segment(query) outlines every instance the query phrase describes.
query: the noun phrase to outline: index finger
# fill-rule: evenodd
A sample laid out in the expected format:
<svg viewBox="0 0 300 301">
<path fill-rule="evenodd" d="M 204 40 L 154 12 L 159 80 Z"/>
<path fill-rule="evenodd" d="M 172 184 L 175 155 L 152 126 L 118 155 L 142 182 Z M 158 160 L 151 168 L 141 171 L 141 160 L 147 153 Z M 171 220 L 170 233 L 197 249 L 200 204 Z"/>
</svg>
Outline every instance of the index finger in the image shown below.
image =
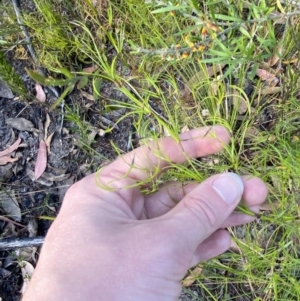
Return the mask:
<svg viewBox="0 0 300 301">
<path fill-rule="evenodd" d="M 127 154 L 120 157 L 110 164 L 102 169 L 99 175 L 113 179 L 130 179 L 141 182 L 146 180 L 148 181 L 172 163 L 181 164 L 185 162 L 189 159 L 205 156 L 219 152 L 230 142 L 230 135 L 228 130 L 221 126 L 214 126 L 212 127 L 203 127 L 189 131 L 179 135 L 179 142 L 171 137 L 166 137 L 153 141 L 134 150 Z"/>
</svg>

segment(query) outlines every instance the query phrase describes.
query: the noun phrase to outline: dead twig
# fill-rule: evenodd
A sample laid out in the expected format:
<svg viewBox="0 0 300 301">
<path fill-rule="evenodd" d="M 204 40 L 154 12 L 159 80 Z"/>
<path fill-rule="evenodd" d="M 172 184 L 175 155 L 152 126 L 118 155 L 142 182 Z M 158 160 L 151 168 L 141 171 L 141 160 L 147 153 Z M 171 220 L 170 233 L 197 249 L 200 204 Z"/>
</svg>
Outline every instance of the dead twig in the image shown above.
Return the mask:
<svg viewBox="0 0 300 301">
<path fill-rule="evenodd" d="M 20 248 L 29 247 L 38 247 L 42 245 L 44 241 L 44 237 L 32 237 L 28 238 L 24 238 L 4 239 L 0 239 L 0 251 L 13 250 Z"/>
<path fill-rule="evenodd" d="M 4 221 L 5 222 L 11 223 L 17 226 L 24 228 L 28 227 L 24 225 L 23 225 L 8 218 L 3 216 L 0 216 L 0 220 Z"/>
</svg>

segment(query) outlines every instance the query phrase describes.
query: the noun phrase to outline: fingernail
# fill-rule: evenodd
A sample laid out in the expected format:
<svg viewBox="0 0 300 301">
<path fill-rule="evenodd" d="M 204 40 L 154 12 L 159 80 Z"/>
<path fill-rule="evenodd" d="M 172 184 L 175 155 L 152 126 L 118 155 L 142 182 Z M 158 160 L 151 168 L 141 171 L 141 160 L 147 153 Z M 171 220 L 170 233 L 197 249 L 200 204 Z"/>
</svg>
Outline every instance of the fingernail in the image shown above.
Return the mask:
<svg viewBox="0 0 300 301">
<path fill-rule="evenodd" d="M 239 202 L 241 198 L 242 194 L 244 190 L 244 186 L 242 181 L 240 177 L 234 173 L 227 173 L 220 175 L 214 182 L 213 180 L 212 187 L 216 192 L 224 201 L 227 205 L 231 205 Z"/>
</svg>

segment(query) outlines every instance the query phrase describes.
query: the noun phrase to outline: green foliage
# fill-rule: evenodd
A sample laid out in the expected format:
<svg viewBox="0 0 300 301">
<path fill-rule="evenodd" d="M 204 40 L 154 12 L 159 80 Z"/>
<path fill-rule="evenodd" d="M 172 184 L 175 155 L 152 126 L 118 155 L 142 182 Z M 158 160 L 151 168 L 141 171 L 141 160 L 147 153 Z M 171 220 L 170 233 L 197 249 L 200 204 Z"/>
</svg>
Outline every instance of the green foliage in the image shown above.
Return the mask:
<svg viewBox="0 0 300 301">
<path fill-rule="evenodd" d="M 0 80 L 4 81 L 15 94 L 16 92 L 19 96 L 23 96 L 26 94 L 26 90 L 19 76 L 15 71 L 14 69 L 4 57 L 4 53 L 0 51 Z"/>
</svg>

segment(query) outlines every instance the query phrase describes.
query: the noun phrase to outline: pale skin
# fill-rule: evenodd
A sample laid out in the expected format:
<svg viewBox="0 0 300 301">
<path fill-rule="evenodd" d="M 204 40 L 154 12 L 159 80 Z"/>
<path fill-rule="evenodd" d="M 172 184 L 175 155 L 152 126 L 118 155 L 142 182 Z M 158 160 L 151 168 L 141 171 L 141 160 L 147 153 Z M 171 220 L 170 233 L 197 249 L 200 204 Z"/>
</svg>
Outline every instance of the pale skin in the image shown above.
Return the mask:
<svg viewBox="0 0 300 301">
<path fill-rule="evenodd" d="M 143 194 L 135 183 L 148 181 L 159 170 L 165 170 L 171 162 L 178 164 L 184 163 L 188 158 L 196 158 L 219 152 L 231 140 L 227 130 L 219 125 L 213 128 L 199 128 L 180 135 L 180 143 L 169 137 L 137 149 L 119 158 L 96 174 L 88 176 L 72 186 L 66 194 L 60 213 L 48 232 L 34 275 L 22 301 L 80 301 L 84 300 L 161 301 L 177 300 L 181 290 L 181 281 L 188 269 L 200 262 L 205 261 L 226 251 L 230 245 L 230 235 L 224 228 L 253 221 L 255 217 L 234 212 L 241 199 L 252 211 L 257 212 L 267 195 L 266 185 L 258 178 L 248 176 L 240 177 L 234 174 L 217 174 L 200 183 L 165 183 L 160 190 L 152 194 Z"/>
</svg>

